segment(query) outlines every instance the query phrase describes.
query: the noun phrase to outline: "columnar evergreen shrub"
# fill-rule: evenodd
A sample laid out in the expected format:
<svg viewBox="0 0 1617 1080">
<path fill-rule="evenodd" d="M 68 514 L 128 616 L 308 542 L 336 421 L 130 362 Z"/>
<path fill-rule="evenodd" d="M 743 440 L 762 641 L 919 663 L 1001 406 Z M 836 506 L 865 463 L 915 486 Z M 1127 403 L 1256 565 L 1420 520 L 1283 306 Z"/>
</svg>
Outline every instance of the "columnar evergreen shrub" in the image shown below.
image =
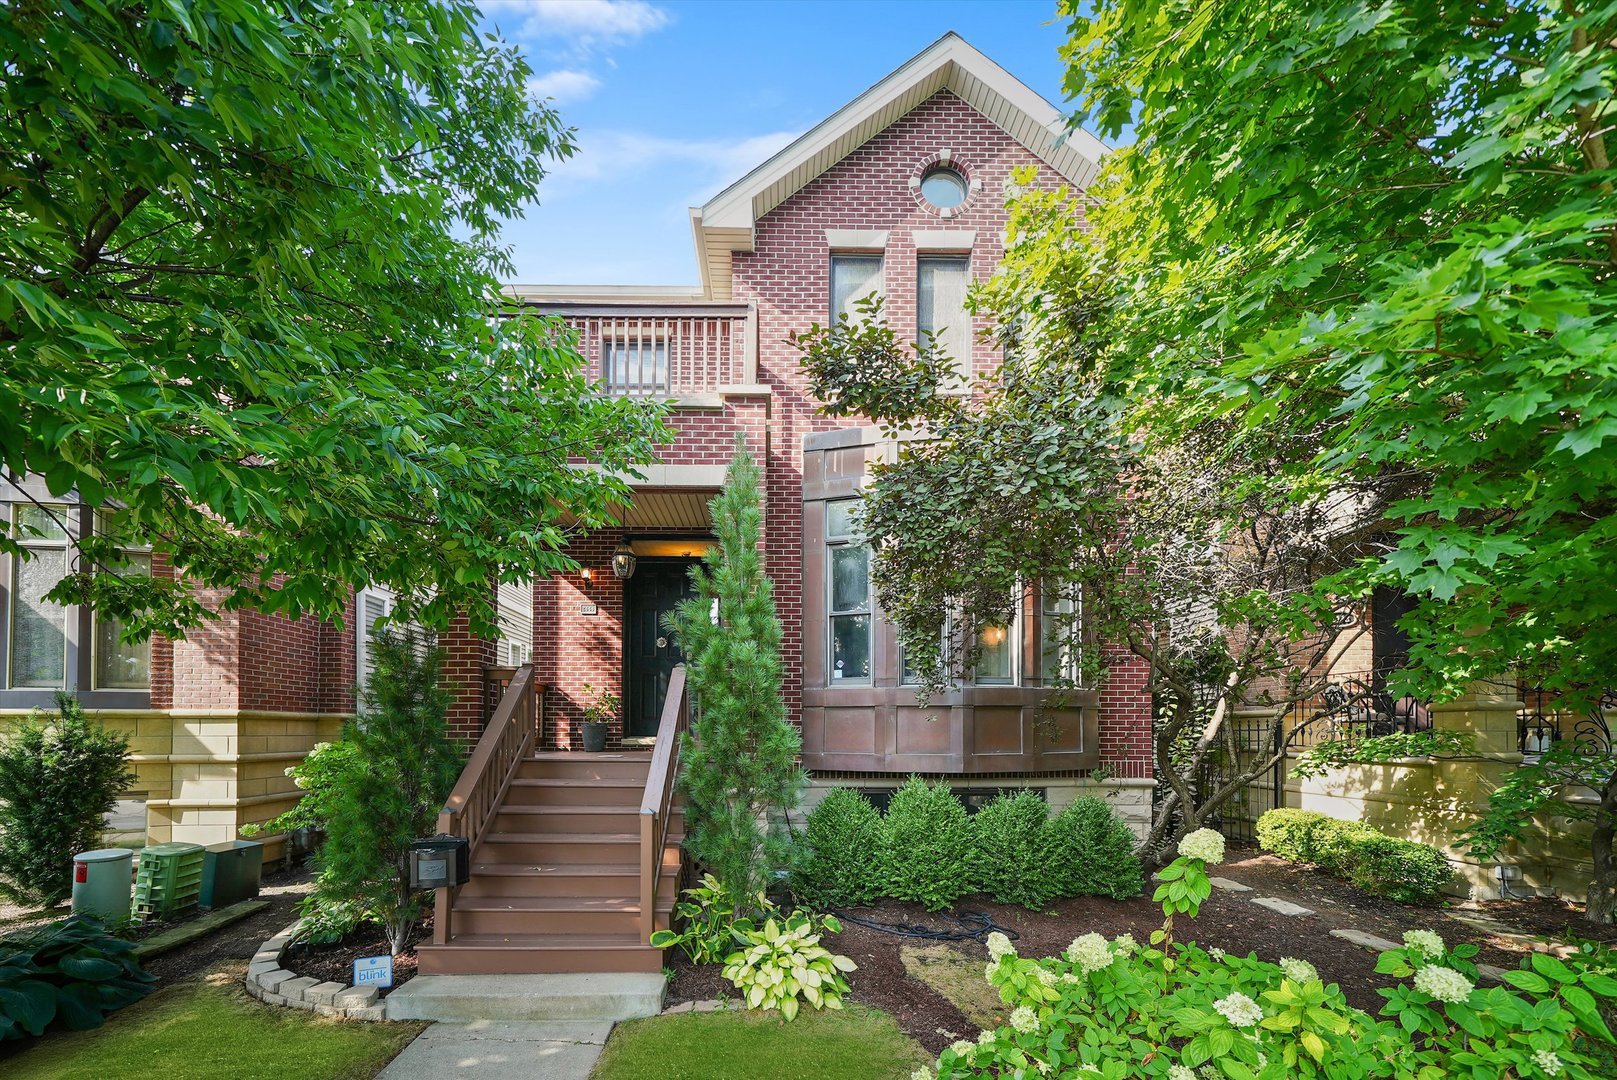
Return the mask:
<svg viewBox="0 0 1617 1080">
<path fill-rule="evenodd" d="M 1051 878 L 1047 871 L 1049 857 L 1045 849 L 1046 831 L 1049 817 L 1048 804 L 1033 791 L 1000 794 L 979 811 L 972 820 L 974 885 L 999 902 L 1018 904 L 1031 909 L 1041 908 L 1050 895 Z"/>
<path fill-rule="evenodd" d="M 723 490 L 710 504 L 718 545 L 691 574 L 697 596 L 680 604 L 667 626 L 677 637 L 686 660 L 687 687 L 698 707 L 690 732 L 682 739 L 680 787 L 686 798 L 687 849 L 730 890 L 738 914 L 757 914 L 755 898 L 765 890 L 775 866 L 787 861 L 789 846 L 775 823 L 797 800 L 805 778 L 796 761 L 802 744 L 798 731 L 787 721 L 782 689 L 781 628 L 761 550 L 761 472 L 739 434 Z"/>
<path fill-rule="evenodd" d="M 1101 895 L 1119 899 L 1140 895 L 1144 887 L 1144 876 L 1139 858 L 1135 855 L 1136 839 L 1130 829 L 1101 798 L 1083 795 L 1047 821 L 1041 843 L 1044 864 L 1045 894 L 1051 897 Z"/>
<path fill-rule="evenodd" d="M 887 832 L 883 863 L 887 895 L 895 899 L 917 902 L 934 911 L 947 908 L 959 897 L 971 891 L 971 822 L 962 803 L 944 782 L 932 786 L 914 775 L 895 794 L 889 804 L 885 823 Z"/>
<path fill-rule="evenodd" d="M 794 892 L 798 901 L 818 910 L 870 904 L 883 894 L 883 849 L 886 834 L 880 814 L 861 791 L 838 787 L 830 789 L 807 817 L 794 876 Z"/>
<path fill-rule="evenodd" d="M 345 725 L 343 736 L 349 752 L 327 757 L 327 764 L 337 764 L 344 783 L 336 791 L 321 793 L 327 810 L 326 841 L 318 853 L 316 889 L 304 906 L 316 923 L 349 923 L 354 912 L 384 928 L 395 955 L 407 949 L 413 927 L 424 912 L 426 894 L 410 888 L 407 861 L 409 843 L 434 833 L 436 820 L 464 765 L 464 747 L 448 733 L 447 713 L 453 694 L 440 685 L 441 651 L 412 628 L 383 627 L 372 646 L 375 666 L 356 718 Z"/>
<path fill-rule="evenodd" d="M 73 854 L 99 847 L 105 815 L 112 810 L 117 797 L 136 777 L 128 768 L 129 744 L 125 737 L 89 720 L 73 697 L 58 693 L 55 714 L 39 710 L 18 725 L 0 744 L 0 896 L 16 902 L 46 906 L 58 903 L 70 896 Z"/>
</svg>

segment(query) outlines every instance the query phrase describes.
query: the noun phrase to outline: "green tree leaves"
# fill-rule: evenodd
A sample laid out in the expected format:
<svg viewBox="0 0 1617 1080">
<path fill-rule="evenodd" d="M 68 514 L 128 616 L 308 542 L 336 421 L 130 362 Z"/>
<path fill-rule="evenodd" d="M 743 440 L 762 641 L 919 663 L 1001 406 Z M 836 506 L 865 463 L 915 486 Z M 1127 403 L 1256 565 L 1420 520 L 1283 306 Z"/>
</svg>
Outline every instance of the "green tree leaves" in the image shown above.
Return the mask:
<svg viewBox="0 0 1617 1080">
<path fill-rule="evenodd" d="M 481 629 L 493 625 L 492 585 L 564 568 L 567 530 L 602 524 L 625 491 L 620 472 L 650 459 L 664 433 L 656 406 L 595 396 L 571 340 L 558 322 L 518 317 L 497 283 L 509 266 L 495 228 L 533 199 L 548 162 L 573 153 L 572 133 L 523 89 L 529 70 L 513 48 L 478 32 L 475 9 L 464 1 L 263 5 L 255 0 L 83 0 L 69 6 L 21 5 L 0 22 L 0 46 L 10 60 L 0 99 L 0 462 L 10 473 L 42 475 L 53 495 L 128 502 L 130 527 L 193 584 L 221 589 L 225 606 L 340 617 L 350 587 L 379 583 L 420 601 L 419 619 L 436 627 L 464 608 Z M 131 609 L 136 631 L 180 632 L 206 615 L 192 591 L 161 576 L 137 598 L 114 578 L 86 573 L 64 581 L 57 598 Z M 590 473 L 570 464 L 587 458 L 604 468 Z"/>
</svg>

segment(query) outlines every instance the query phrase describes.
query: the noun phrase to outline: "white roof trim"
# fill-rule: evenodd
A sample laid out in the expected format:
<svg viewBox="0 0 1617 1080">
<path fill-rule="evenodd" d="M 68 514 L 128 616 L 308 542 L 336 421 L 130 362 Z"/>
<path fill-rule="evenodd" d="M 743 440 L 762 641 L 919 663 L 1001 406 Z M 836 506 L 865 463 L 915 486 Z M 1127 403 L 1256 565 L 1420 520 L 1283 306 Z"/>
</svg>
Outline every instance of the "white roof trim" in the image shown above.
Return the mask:
<svg viewBox="0 0 1617 1080">
<path fill-rule="evenodd" d="M 939 90 L 948 89 L 973 106 L 1078 187 L 1086 187 L 1098 171 L 1100 158 L 1108 151 L 1104 143 L 1081 129 L 1069 133 L 1062 112 L 952 31 L 710 200 L 700 209 L 700 226 L 709 229 L 751 229 L 758 219 Z"/>
<path fill-rule="evenodd" d="M 560 302 L 598 300 L 689 301 L 703 299 L 703 291 L 700 286 L 682 285 L 580 285 L 512 284 L 505 287 L 506 293 L 514 299 L 531 302 Z"/>
</svg>

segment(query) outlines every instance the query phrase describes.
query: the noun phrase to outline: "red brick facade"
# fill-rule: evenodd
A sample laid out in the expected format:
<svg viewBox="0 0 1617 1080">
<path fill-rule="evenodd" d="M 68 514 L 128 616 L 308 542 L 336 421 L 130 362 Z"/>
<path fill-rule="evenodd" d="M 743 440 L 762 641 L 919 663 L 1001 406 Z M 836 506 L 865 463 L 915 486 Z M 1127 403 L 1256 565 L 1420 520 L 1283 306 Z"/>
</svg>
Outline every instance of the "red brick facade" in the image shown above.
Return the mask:
<svg viewBox="0 0 1617 1080">
<path fill-rule="evenodd" d="M 1040 184 L 1052 188 L 1062 182 L 1049 167 L 957 96 L 942 90 L 757 220 L 753 251 L 733 253 L 733 301 L 752 305 L 757 317 L 757 380 L 770 390 L 766 398 L 728 398 L 722 408 L 678 411 L 673 420 L 680 437 L 660 455 L 669 465 L 710 465 L 727 463 L 736 430 L 745 430 L 756 453 L 766 427 L 766 558 L 785 632 L 786 695 L 793 722 L 801 722 L 804 631 L 802 531 L 804 436 L 850 425 L 818 415 L 789 337 L 830 317 L 829 230 L 884 230 L 884 291 L 888 321 L 903 336 L 915 335 L 918 230 L 974 230 L 970 274 L 979 281 L 992 275 L 1003 253 L 1005 191 L 1015 169 L 1037 166 Z M 541 582 L 535 587 L 534 654 L 537 679 L 548 686 L 543 735 L 546 746 L 573 746 L 584 683 L 617 689 L 622 671 L 623 586 L 610 573 L 610 555 L 625 533 L 611 530 L 576 542 L 570 552 L 593 574 L 589 583 L 577 575 Z M 1140 663 L 1117 656 L 1101 694 L 1099 740 L 1103 765 L 1114 776 L 1142 778 L 1151 776 L 1150 707 Z M 919 198 L 911 182 L 944 153 L 972 184 L 967 204 L 945 218 Z M 998 360 L 992 347 L 979 343 L 972 360 L 976 372 L 990 371 Z M 634 537 L 654 535 L 654 530 L 630 529 Z M 579 614 L 592 603 L 596 614 Z"/>
</svg>

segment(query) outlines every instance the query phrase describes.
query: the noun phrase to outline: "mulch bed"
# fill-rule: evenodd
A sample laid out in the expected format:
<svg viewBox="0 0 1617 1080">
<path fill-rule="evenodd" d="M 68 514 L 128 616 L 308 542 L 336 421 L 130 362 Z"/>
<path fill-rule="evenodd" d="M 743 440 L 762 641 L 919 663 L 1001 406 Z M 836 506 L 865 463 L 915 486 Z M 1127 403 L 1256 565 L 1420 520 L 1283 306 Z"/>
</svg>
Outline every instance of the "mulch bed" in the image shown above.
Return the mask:
<svg viewBox="0 0 1617 1080">
<path fill-rule="evenodd" d="M 1439 909 L 1412 907 L 1367 895 L 1349 884 L 1257 852 L 1233 848 L 1216 874 L 1252 887 L 1250 894 L 1215 891 L 1196 918 L 1176 920 L 1176 938 L 1273 961 L 1284 955 L 1309 960 L 1329 982 L 1336 982 L 1352 1004 L 1375 1015 L 1385 1001 L 1376 991 L 1397 981 L 1374 973 L 1375 954 L 1330 935 L 1332 929 L 1353 928 L 1398 941 L 1407 928 L 1433 928 L 1451 944 L 1467 942 L 1480 946 L 1477 962 L 1514 969 L 1523 957 L 1520 945 L 1446 918 Z M 827 946 L 854 959 L 860 968 L 848 976 L 852 999 L 892 1014 L 904 1032 L 934 1054 L 958 1038 L 975 1038 L 976 1028 L 949 999 L 906 971 L 900 955 L 902 946 L 930 943 L 849 923 Z M 996 903 L 983 896 L 963 898 L 955 910 L 985 913 L 995 925 L 1015 933 L 1018 952 L 1025 956 L 1057 956 L 1077 935 L 1094 930 L 1108 937 L 1130 932 L 1143 943 L 1161 924 L 1160 907 L 1150 901 L 1147 895 L 1123 901 L 1091 897 L 1053 901 L 1044 913 Z M 1463 909 L 1513 923 L 1527 933 L 1617 940 L 1617 929 L 1584 921 L 1578 907 L 1557 900 L 1463 904 Z M 669 988 L 669 1003 L 738 996 L 717 965 L 697 966 L 671 952 L 674 975 Z M 949 916 L 929 913 L 917 905 L 888 902 L 847 913 L 875 921 L 953 929 Z M 1315 915 L 1288 918 L 1251 903 L 1252 897 L 1275 896 L 1312 908 Z M 989 958 L 985 945 L 965 940 L 951 946 L 985 965 Z"/>
<path fill-rule="evenodd" d="M 361 958 L 386 955 L 392 950 L 385 933 L 378 927 L 366 924 L 336 943 L 326 945 L 294 944 L 283 957 L 283 966 L 297 975 L 315 978 L 321 982 L 333 982 L 345 985 L 352 983 L 354 961 Z M 388 988 L 379 988 L 379 996 L 384 998 L 392 991 L 412 979 L 418 972 L 414 945 L 431 938 L 432 920 L 430 916 L 416 926 L 406 951 L 393 957 L 393 985 Z"/>
</svg>

